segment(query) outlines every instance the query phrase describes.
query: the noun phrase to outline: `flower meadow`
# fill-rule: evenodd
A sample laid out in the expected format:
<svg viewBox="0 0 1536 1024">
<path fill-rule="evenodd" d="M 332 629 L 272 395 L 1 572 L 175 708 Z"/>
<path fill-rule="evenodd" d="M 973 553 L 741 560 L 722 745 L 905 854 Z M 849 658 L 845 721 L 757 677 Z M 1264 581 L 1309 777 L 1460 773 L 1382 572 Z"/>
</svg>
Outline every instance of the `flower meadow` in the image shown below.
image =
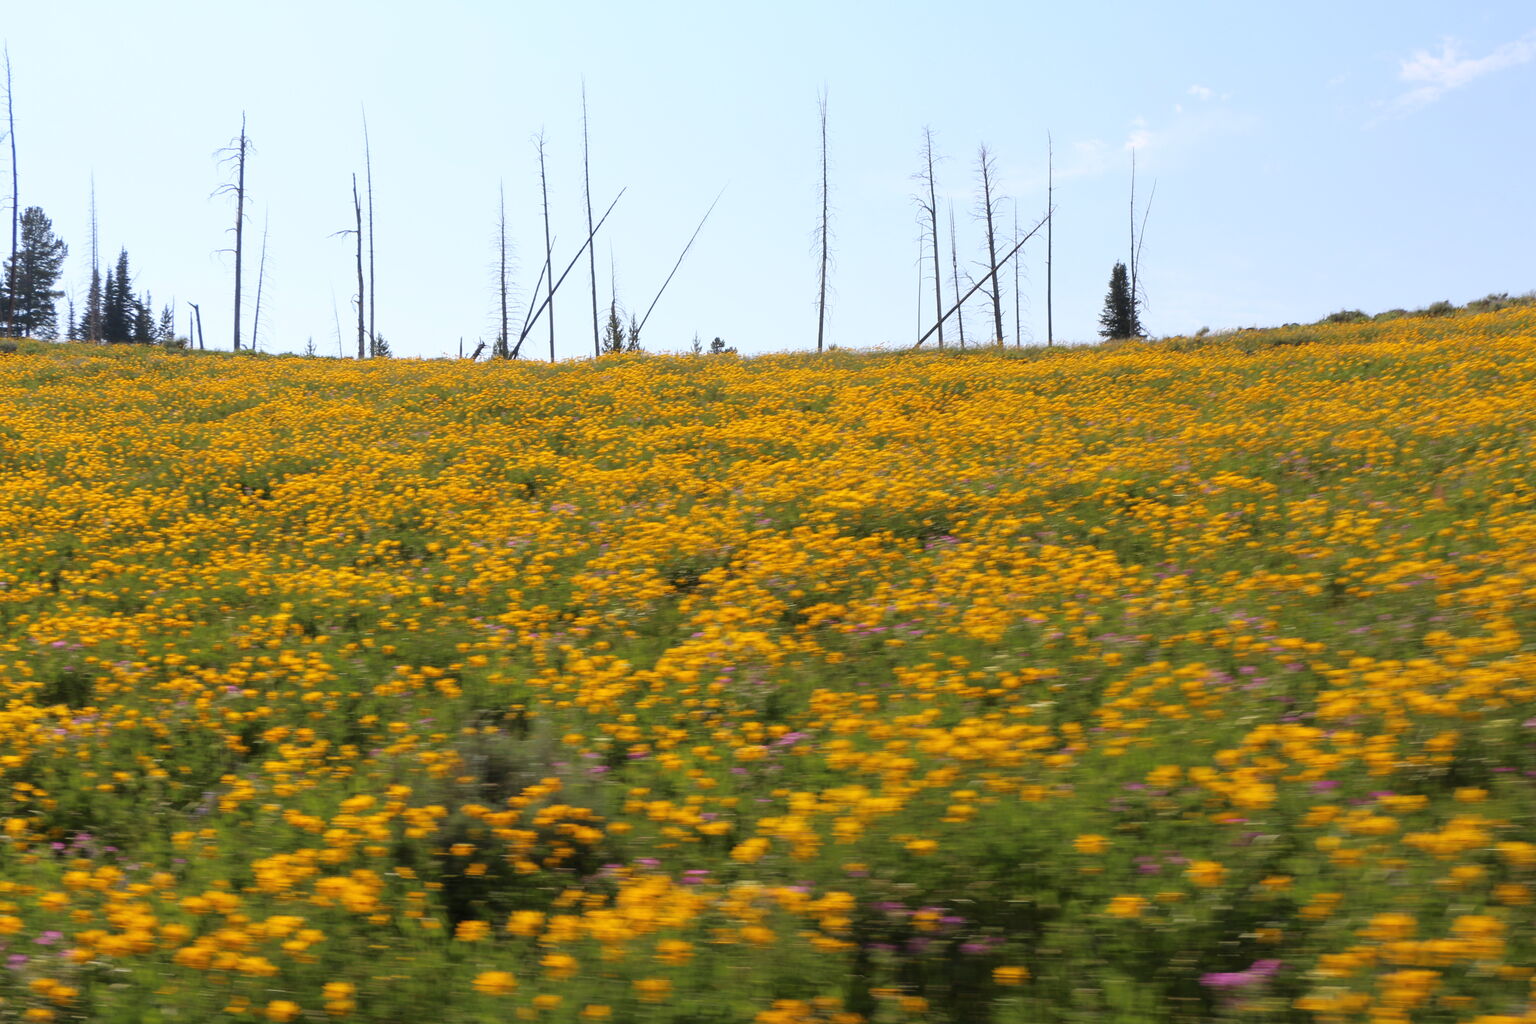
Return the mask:
<svg viewBox="0 0 1536 1024">
<path fill-rule="evenodd" d="M 671 1024 L 1004 1024 L 1117 1021 L 1536 1022 L 1536 309 L 1527 308 L 1079 350 L 612 358 L 568 364 L 324 360 L 38 346 L 0 359 L 0 1021 L 667 1022 Z"/>
</svg>

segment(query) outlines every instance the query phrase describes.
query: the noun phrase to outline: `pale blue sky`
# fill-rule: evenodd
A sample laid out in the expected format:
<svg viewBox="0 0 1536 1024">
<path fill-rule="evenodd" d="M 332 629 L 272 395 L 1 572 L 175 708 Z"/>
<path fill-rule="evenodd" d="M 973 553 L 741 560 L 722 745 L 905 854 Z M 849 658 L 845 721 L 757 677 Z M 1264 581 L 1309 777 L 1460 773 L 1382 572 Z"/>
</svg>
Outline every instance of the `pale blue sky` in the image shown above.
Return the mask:
<svg viewBox="0 0 1536 1024">
<path fill-rule="evenodd" d="M 830 341 L 848 347 L 910 344 L 918 326 L 915 182 L 923 126 L 935 130 L 941 187 L 955 200 L 962 261 L 981 258 L 974 203 L 976 145 L 987 142 L 1024 223 L 1044 214 L 1047 132 L 1056 147 L 1055 332 L 1059 342 L 1092 340 L 1112 264 L 1126 254 L 1130 148 L 1135 145 L 1142 194 L 1157 186 L 1144 246 L 1145 325 L 1156 335 L 1317 318 L 1345 306 L 1371 311 L 1536 288 L 1533 103 L 1536 98 L 1536 4 L 1521 2 L 1061 3 L 594 3 L 570 5 L 477 2 L 53 3 L 9 4 L 1 27 L 14 67 L 22 205 L 42 205 L 71 249 L 65 284 L 84 294 L 89 180 L 95 175 L 103 260 L 128 247 L 141 291 L 201 304 L 209 343 L 229 347 L 232 261 L 218 254 L 234 214 L 213 152 L 235 135 L 244 109 L 252 142 L 245 324 L 249 325 L 262 220 L 271 216 L 262 348 L 337 352 L 332 296 L 351 352 L 352 241 L 328 236 L 351 225 L 350 172 L 363 170 L 359 104 L 368 105 L 376 192 L 379 330 L 401 355 L 437 356 L 494 336 L 493 244 L 498 182 L 504 180 L 522 303 L 544 259 L 533 133 L 545 129 L 558 267 L 585 237 L 580 170 L 580 87 L 584 75 L 590 102 L 594 200 L 601 207 L 623 185 L 629 190 L 598 239 L 599 299 L 606 307 L 611 253 L 622 306 L 644 310 L 712 197 L 728 190 L 645 330 L 647 348 L 675 351 L 718 334 L 745 352 L 814 348 L 818 89 L 829 91 L 835 254 Z M 584 260 L 556 296 L 557 355 L 591 354 L 590 304 Z M 1025 249 L 1022 316 L 1025 340 L 1045 341 L 1044 240 Z M 542 326 L 524 351 L 548 356 Z M 968 330 L 982 327 L 981 304 L 968 309 Z M 1010 277 L 1004 326 L 1014 331 Z"/>
</svg>

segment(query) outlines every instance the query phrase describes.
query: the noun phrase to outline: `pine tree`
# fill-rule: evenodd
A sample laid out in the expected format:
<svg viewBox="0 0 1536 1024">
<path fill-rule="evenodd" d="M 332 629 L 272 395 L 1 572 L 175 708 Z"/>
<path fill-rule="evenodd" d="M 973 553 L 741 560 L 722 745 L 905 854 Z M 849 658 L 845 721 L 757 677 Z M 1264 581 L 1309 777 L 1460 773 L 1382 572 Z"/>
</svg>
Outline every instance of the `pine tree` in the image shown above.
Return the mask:
<svg viewBox="0 0 1536 1024">
<path fill-rule="evenodd" d="M 133 300 L 132 307 L 133 322 L 132 341 L 137 344 L 154 344 L 155 327 L 152 311 L 152 298 L 147 292 L 142 300 Z"/>
<path fill-rule="evenodd" d="M 81 311 L 81 319 L 77 329 L 78 336 L 83 340 L 102 341 L 101 333 L 104 317 L 104 288 L 99 266 L 93 266 L 86 304 Z"/>
<path fill-rule="evenodd" d="M 127 252 L 125 248 L 120 252 L 115 271 L 109 271 L 104 291 L 102 322 L 102 339 L 110 343 L 125 343 L 132 340 L 136 316 L 135 301 L 130 290 L 132 281 Z"/>
<path fill-rule="evenodd" d="M 1129 276 L 1124 263 L 1116 262 L 1113 269 L 1103 311 L 1100 317 L 1100 336 L 1109 339 L 1138 337 L 1142 334 L 1135 303 L 1130 292 Z"/>
<path fill-rule="evenodd" d="M 642 351 L 640 344 L 640 327 L 635 317 L 632 313 L 627 331 L 625 350 L 626 352 L 635 353 Z"/>
<path fill-rule="evenodd" d="M 610 303 L 610 311 L 601 341 L 601 353 L 606 354 L 613 354 L 625 351 L 625 334 L 623 325 L 619 315 L 616 299 Z"/>
<path fill-rule="evenodd" d="M 0 293 L 7 308 L 13 309 L 14 317 L 8 328 L 20 336 L 52 339 L 58 336 L 56 301 L 64 292 L 55 289 L 67 251 L 67 245 L 53 235 L 51 221 L 39 207 L 28 207 L 20 218 L 20 241 L 15 261 L 5 261 L 3 279 L 0 283 Z"/>
<path fill-rule="evenodd" d="M 169 304 L 163 307 L 159 319 L 156 340 L 163 345 L 172 346 L 175 342 L 175 326 L 173 310 Z"/>
</svg>

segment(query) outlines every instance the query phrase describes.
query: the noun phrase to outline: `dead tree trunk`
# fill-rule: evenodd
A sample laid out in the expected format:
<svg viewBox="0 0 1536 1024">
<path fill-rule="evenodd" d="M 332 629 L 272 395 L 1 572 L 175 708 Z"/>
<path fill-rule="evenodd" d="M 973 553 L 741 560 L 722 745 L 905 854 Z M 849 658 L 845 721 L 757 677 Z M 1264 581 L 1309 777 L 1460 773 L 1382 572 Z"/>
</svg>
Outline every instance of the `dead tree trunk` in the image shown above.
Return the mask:
<svg viewBox="0 0 1536 1024">
<path fill-rule="evenodd" d="M 365 109 L 363 115 L 363 127 L 365 146 L 365 162 L 368 222 L 368 332 L 370 355 L 376 354 L 377 348 L 376 318 L 375 253 L 373 190 L 371 170 L 371 151 Z"/>
<path fill-rule="evenodd" d="M 11 256 L 9 278 L 7 282 L 8 308 L 6 318 L 7 329 L 15 333 L 17 291 L 16 280 L 19 271 L 18 256 L 19 193 L 19 177 L 14 122 L 12 71 L 7 45 L 4 51 L 7 114 L 12 174 Z"/>
<path fill-rule="evenodd" d="M 547 287 L 546 304 L 549 310 L 549 336 L 550 362 L 555 362 L 555 328 L 553 298 L 554 284 L 551 267 L 552 257 L 552 243 L 551 239 L 545 156 L 545 138 L 541 131 L 537 138 L 544 226 L 546 241 L 546 283 Z"/>
<path fill-rule="evenodd" d="M 499 185 L 498 248 L 498 275 L 500 306 L 500 330 L 493 355 L 498 358 L 506 358 L 510 356 L 509 316 L 507 254 L 507 235 L 504 192 L 504 185 Z"/>
<path fill-rule="evenodd" d="M 995 173 L 994 161 L 986 146 L 979 147 L 978 160 L 982 191 L 982 212 L 985 223 L 994 318 L 994 345 L 1003 345 L 1003 332 L 999 282 L 997 278 L 998 265 L 995 237 L 995 201 L 992 196 L 992 179 Z"/>
<path fill-rule="evenodd" d="M 943 322 L 944 316 L 942 301 L 942 276 L 940 268 L 940 247 L 937 223 L 937 209 L 932 138 L 932 129 L 924 127 L 924 149 L 925 171 L 920 173 L 920 180 L 927 185 L 928 199 L 926 205 L 919 199 L 920 205 L 928 220 L 927 228 L 932 242 L 932 256 L 934 275 L 934 296 L 939 348 L 944 348 Z"/>
<path fill-rule="evenodd" d="M 1152 204 L 1155 199 L 1156 178 L 1144 209 L 1134 255 L 1135 264 L 1139 269 L 1142 247 L 1144 246 L 1146 221 L 1149 216 Z M 1140 319 L 1144 304 L 1143 294 L 1133 286 L 1132 297 L 1132 307 L 1135 314 L 1135 322 L 1139 334 L 1145 334 L 1145 326 Z"/>
<path fill-rule="evenodd" d="M 104 298 L 100 271 L 98 219 L 94 186 L 94 177 L 92 173 L 90 191 L 90 235 L 91 257 L 91 281 L 88 293 L 86 314 L 88 341 L 101 342 L 103 304 Z"/>
<path fill-rule="evenodd" d="M 1138 319 L 1135 315 L 1137 288 L 1137 262 L 1135 188 L 1136 166 L 1136 151 L 1132 147 L 1131 152 L 1130 213 L 1129 221 L 1130 233 L 1129 267 L 1132 314 L 1132 326 L 1137 325 Z"/>
<path fill-rule="evenodd" d="M 1052 263 L 1054 207 L 1053 192 L 1053 145 L 1051 136 L 1048 132 L 1048 192 L 1047 217 L 1047 257 L 1046 261 L 1047 277 L 1047 347 L 1053 347 L 1052 297 Z"/>
<path fill-rule="evenodd" d="M 949 220 L 952 261 L 952 276 L 955 295 L 960 295 L 960 282 L 958 270 L 958 260 L 956 236 L 956 229 L 953 202 L 949 203 Z M 956 309 L 957 324 L 960 346 L 963 350 L 966 346 L 966 338 L 963 319 L 963 307 Z"/>
<path fill-rule="evenodd" d="M 260 316 L 262 305 L 269 225 L 269 213 L 264 219 L 264 224 L 258 274 L 258 283 L 252 325 L 250 347 L 253 352 L 259 351 L 259 332 L 261 324 Z"/>
<path fill-rule="evenodd" d="M 593 223 L 590 189 L 588 113 L 585 85 L 583 78 L 582 88 L 584 197 L 589 233 L 593 231 Z M 595 249 L 588 248 L 591 294 L 592 325 L 594 345 L 594 358 L 600 356 L 599 326 L 595 272 Z"/>
<path fill-rule="evenodd" d="M 233 304 L 233 351 L 239 351 L 241 347 L 241 302 L 243 239 L 243 209 L 245 194 L 245 161 L 247 144 L 245 132 L 245 118 L 243 113 L 241 134 L 239 138 L 237 200 L 235 259 L 235 282 Z"/>
<path fill-rule="evenodd" d="M 235 278 L 233 304 L 233 351 L 241 350 L 241 331 L 243 239 L 243 210 L 246 196 L 245 185 L 245 166 L 250 144 L 246 134 L 246 118 L 243 112 L 240 136 L 220 152 L 225 154 L 223 163 L 234 162 L 236 171 L 236 181 L 222 186 L 213 194 L 217 195 L 233 193 L 236 199 L 235 242 L 234 250 L 235 262 Z"/>
<path fill-rule="evenodd" d="M 352 190 L 354 199 L 356 246 L 356 259 L 358 290 L 357 312 L 358 316 L 357 332 L 358 360 L 366 358 L 365 341 L 365 307 L 366 297 L 364 289 L 364 273 L 362 249 L 363 230 L 362 211 L 355 172 L 352 176 Z"/>
<path fill-rule="evenodd" d="M 827 97 L 824 91 L 819 98 L 821 153 L 821 217 L 819 233 L 820 253 L 817 352 L 823 351 L 829 262 L 829 185 L 828 164 Z"/>
<path fill-rule="evenodd" d="M 642 329 L 668 285 L 675 275 L 687 253 L 691 248 L 718 202 L 723 196 L 725 189 L 723 188 L 703 217 L 681 253 L 643 317 L 639 321 L 638 328 Z"/>
<path fill-rule="evenodd" d="M 199 350 L 205 350 L 205 340 L 201 322 L 200 311 L 200 305 L 188 302 L 188 305 L 192 308 L 194 315 Z"/>
<path fill-rule="evenodd" d="M 596 223 L 592 231 L 576 254 L 557 280 L 551 282 L 546 300 L 529 314 L 518 342 L 512 352 L 512 357 L 516 358 L 526 337 L 546 308 L 552 308 L 552 295 L 558 289 L 589 246 L 624 193 L 628 188 L 621 190 L 604 214 Z"/>
<path fill-rule="evenodd" d="M 967 299 L 984 285 L 985 277 L 981 281 L 977 282 L 963 295 L 958 298 L 948 311 L 941 312 L 935 324 L 920 336 L 913 346 L 914 349 L 920 348 L 927 340 L 942 328 L 943 321 L 960 307 Z M 1013 258 L 1029 239 L 1034 236 L 1045 223 L 1043 218 L 1022 239 L 1018 240 L 1009 252 L 1002 257 L 1000 264 L 1004 263 Z"/>
</svg>

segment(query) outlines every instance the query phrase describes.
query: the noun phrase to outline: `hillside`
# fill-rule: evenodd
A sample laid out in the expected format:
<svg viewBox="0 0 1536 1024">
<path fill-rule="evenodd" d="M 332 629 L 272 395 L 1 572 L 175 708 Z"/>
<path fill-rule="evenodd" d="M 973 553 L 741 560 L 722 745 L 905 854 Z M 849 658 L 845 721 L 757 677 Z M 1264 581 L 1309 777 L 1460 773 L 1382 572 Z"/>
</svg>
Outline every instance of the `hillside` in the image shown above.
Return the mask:
<svg viewBox="0 0 1536 1024">
<path fill-rule="evenodd" d="M 1536 852 L 1536 306 L 1080 349 L 610 359 L 564 364 L 328 360 L 34 345 L 0 358 L 0 940 L 0 1020 L 729 1022 L 1512 1021 L 1534 1012 Z"/>
</svg>

